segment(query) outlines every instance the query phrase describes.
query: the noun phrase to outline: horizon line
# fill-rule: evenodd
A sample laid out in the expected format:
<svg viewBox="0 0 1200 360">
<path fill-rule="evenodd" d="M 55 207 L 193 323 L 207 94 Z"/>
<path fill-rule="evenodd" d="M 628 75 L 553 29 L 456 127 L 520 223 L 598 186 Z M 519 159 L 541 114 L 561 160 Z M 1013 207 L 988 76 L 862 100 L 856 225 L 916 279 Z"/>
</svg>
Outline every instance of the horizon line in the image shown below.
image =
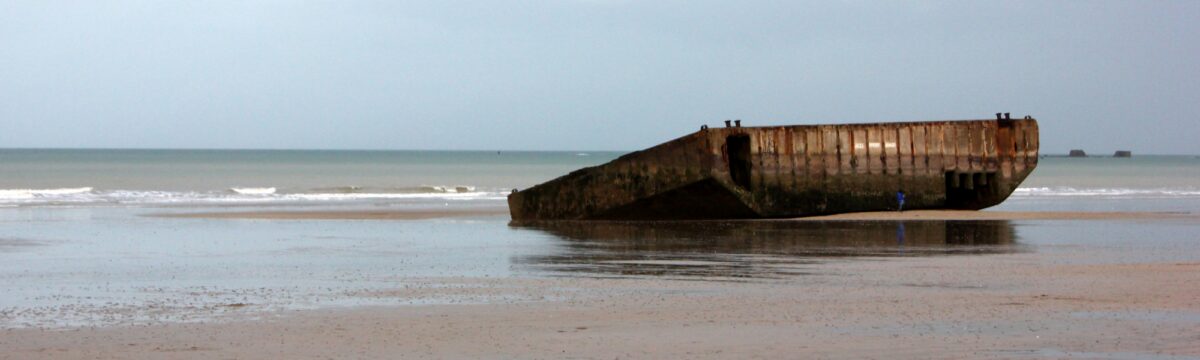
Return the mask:
<svg viewBox="0 0 1200 360">
<path fill-rule="evenodd" d="M 396 151 L 431 152 L 435 151 L 458 152 L 490 152 L 494 151 L 501 152 L 621 152 L 628 153 L 640 150 L 614 150 L 578 149 L 564 150 L 560 149 L 552 150 L 508 149 L 424 149 L 410 148 L 406 149 L 334 148 L 214 148 L 192 147 L 170 148 L 142 147 L 17 147 L 0 147 L 0 150 L 124 150 L 147 151 L 375 151 L 379 152 Z M 1176 153 L 1140 153 L 1134 152 L 1133 156 L 1200 156 L 1200 154 Z M 1066 152 L 1041 152 L 1039 156 L 1055 155 L 1067 156 L 1070 150 Z M 1087 157 L 1103 158 L 1112 156 L 1106 153 L 1090 153 Z"/>
<path fill-rule="evenodd" d="M 216 148 L 194 147 L 167 148 L 151 147 L 0 147 L 0 150 L 127 150 L 150 151 L 377 151 L 381 152 L 390 151 L 450 151 L 473 152 L 491 152 L 495 151 L 504 152 L 631 152 L 639 150 L 551 150 L 507 149 L 445 149 L 395 148 L 391 149 L 381 148 L 372 149 L 368 148 Z"/>
</svg>

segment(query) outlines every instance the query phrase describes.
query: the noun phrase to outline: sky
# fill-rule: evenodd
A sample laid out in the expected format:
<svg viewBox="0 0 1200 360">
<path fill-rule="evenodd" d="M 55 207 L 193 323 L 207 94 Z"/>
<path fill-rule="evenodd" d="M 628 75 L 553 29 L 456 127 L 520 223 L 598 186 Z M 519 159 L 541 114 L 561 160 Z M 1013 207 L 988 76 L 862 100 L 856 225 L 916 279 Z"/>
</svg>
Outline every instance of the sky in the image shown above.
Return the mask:
<svg viewBox="0 0 1200 360">
<path fill-rule="evenodd" d="M 1126 148 L 1137 154 L 1200 154 L 1200 1 L 568 1 L 82 1 L 0 0 L 0 147 L 133 148 L 572 150 L 637 150 L 728 120 L 741 118 L 746 126 L 991 118 L 1000 111 L 1039 119 L 1042 153 L 1064 153 L 1077 147 L 1099 155 Z"/>
</svg>

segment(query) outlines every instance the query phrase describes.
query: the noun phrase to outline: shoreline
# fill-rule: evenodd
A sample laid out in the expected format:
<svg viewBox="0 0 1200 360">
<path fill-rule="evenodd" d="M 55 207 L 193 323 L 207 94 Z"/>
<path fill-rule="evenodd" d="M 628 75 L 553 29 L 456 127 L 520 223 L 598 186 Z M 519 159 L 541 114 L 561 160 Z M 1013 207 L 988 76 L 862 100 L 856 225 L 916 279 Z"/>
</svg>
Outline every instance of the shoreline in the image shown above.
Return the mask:
<svg viewBox="0 0 1200 360">
<path fill-rule="evenodd" d="M 1181 212 L 1097 212 L 1075 211 L 1025 211 L 951 210 L 909 210 L 901 212 L 891 211 L 849 213 L 782 219 L 751 219 L 743 221 L 900 221 L 932 220 L 939 221 L 996 220 L 1200 220 L 1200 214 Z M 433 209 L 399 210 L 285 210 L 190 212 L 174 213 L 154 213 L 142 215 L 149 217 L 176 218 L 267 220 L 422 220 L 444 218 L 509 215 L 508 209 L 496 207 L 483 209 L 453 209 L 449 210 Z"/>
<path fill-rule="evenodd" d="M 507 208 L 488 208 L 484 209 L 470 209 L 438 210 L 430 209 L 408 210 L 295 210 L 234 211 L 224 212 L 220 211 L 206 212 L 154 213 L 141 215 L 148 217 L 173 218 L 226 219 L 265 220 L 420 220 L 446 218 L 484 216 L 505 215 L 509 213 Z"/>
</svg>

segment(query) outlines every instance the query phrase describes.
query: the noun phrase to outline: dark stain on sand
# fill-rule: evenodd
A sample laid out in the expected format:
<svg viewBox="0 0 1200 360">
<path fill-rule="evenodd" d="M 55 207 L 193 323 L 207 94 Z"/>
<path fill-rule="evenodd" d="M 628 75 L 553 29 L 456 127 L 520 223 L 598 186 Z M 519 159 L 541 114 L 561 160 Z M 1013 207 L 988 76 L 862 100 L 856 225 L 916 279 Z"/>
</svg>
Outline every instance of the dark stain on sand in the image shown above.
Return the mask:
<svg viewBox="0 0 1200 360">
<path fill-rule="evenodd" d="M 18 238 L 0 238 L 0 252 L 12 252 L 19 251 L 39 246 L 45 246 L 50 244 L 50 242 Z"/>
</svg>

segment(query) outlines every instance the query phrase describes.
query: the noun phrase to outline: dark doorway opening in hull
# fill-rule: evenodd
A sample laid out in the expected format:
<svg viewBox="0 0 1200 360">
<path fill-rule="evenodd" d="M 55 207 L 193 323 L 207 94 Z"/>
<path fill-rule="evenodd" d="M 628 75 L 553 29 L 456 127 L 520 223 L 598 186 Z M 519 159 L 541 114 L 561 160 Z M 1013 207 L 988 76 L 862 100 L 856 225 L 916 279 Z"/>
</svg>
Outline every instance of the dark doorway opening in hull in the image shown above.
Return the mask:
<svg viewBox="0 0 1200 360">
<path fill-rule="evenodd" d="M 749 135 L 741 134 L 728 136 L 726 142 L 728 157 L 729 172 L 734 183 L 743 189 L 750 190 L 751 186 L 751 175 L 752 167 Z"/>
<path fill-rule="evenodd" d="M 946 207 L 957 209 L 981 209 L 988 206 L 997 192 L 995 177 L 995 172 L 973 172 L 969 173 L 957 172 L 945 172 Z"/>
</svg>

